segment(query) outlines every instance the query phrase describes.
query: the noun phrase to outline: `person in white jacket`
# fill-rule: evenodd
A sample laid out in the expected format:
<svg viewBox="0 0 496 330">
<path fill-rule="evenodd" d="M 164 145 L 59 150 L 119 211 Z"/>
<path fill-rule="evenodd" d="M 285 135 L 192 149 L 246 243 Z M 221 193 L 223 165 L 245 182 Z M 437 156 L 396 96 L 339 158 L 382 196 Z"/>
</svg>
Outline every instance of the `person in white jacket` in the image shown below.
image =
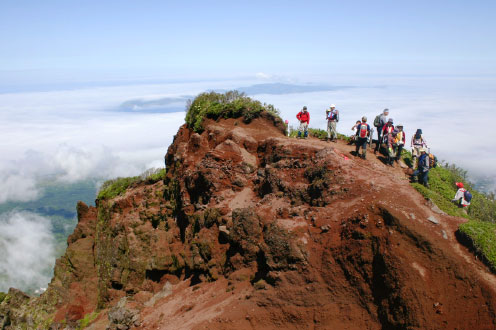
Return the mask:
<svg viewBox="0 0 496 330">
<path fill-rule="evenodd" d="M 464 184 L 461 182 L 456 182 L 456 187 L 457 185 L 458 189 L 452 202 L 457 202 L 460 207 L 465 208 L 469 206 L 470 205 L 470 201 L 467 201 L 465 198 L 465 192 L 468 191 L 464 188 Z"/>
</svg>

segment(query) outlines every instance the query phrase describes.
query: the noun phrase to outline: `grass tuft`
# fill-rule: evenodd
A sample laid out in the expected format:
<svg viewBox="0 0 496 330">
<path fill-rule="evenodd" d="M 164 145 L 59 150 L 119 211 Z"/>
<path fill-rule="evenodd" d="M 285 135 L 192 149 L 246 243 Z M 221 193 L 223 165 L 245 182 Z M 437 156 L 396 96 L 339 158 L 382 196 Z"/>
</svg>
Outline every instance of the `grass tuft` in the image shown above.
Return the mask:
<svg viewBox="0 0 496 330">
<path fill-rule="evenodd" d="M 471 241 L 470 243 L 475 250 L 477 254 L 481 255 L 486 263 L 488 263 L 493 272 L 496 272 L 496 223 L 485 222 L 483 221 L 471 220 L 465 223 L 464 223 L 459 226 L 459 232 Z"/>
<path fill-rule="evenodd" d="M 118 178 L 112 179 L 104 182 L 98 193 L 97 199 L 111 199 L 123 194 L 128 188 L 137 183 L 141 182 L 145 182 L 148 184 L 152 184 L 161 180 L 165 179 L 166 171 L 165 167 L 160 169 L 149 169 L 139 176 L 132 177 Z"/>
</svg>

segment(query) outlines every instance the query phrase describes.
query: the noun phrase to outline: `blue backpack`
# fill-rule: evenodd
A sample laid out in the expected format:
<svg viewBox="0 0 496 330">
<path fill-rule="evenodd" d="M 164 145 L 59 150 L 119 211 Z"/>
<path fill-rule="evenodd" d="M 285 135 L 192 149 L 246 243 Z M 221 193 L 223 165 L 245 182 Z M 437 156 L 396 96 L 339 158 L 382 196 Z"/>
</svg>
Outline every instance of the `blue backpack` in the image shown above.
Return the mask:
<svg viewBox="0 0 496 330">
<path fill-rule="evenodd" d="M 467 189 L 464 193 L 464 198 L 467 202 L 471 203 L 470 202 L 472 198 L 472 195 Z"/>
</svg>

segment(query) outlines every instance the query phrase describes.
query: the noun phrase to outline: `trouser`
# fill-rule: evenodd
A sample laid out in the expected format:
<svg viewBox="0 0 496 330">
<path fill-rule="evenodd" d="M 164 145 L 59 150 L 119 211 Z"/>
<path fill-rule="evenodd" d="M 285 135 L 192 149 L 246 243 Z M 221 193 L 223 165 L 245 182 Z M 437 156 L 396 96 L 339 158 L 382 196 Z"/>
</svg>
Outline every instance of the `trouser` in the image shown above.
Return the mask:
<svg viewBox="0 0 496 330">
<path fill-rule="evenodd" d="M 328 120 L 327 130 L 328 138 L 333 139 L 337 139 L 336 121 L 334 121 Z"/>
<path fill-rule="evenodd" d="M 366 156 L 366 150 L 368 142 L 367 138 L 365 138 L 357 137 L 356 142 L 356 153 L 358 157 L 360 148 L 362 148 L 362 157 L 365 158 Z"/>
<path fill-rule="evenodd" d="M 398 161 L 402 158 L 401 157 L 403 146 L 403 144 L 399 144 L 397 147 L 396 161 Z"/>
<path fill-rule="evenodd" d="M 301 136 L 303 132 L 303 137 L 305 137 L 305 139 L 308 135 L 308 123 L 306 122 L 301 122 L 298 131 L 298 137 L 302 137 Z"/>
<path fill-rule="evenodd" d="M 416 177 L 420 175 L 420 180 L 419 180 L 425 187 L 428 183 L 428 175 L 429 171 L 428 170 L 424 172 L 418 169 L 414 171 L 413 176 Z"/>
<path fill-rule="evenodd" d="M 420 157 L 421 154 L 420 149 L 423 147 L 420 145 L 414 145 L 412 149 L 412 166 L 414 169 L 417 168 L 417 158 Z"/>
<path fill-rule="evenodd" d="M 387 162 L 389 165 L 393 165 L 394 161 L 394 160 L 396 157 L 396 148 L 394 145 L 390 144 L 388 144 L 387 153 Z"/>
<path fill-rule="evenodd" d="M 379 151 L 380 147 L 382 140 L 381 142 L 382 134 L 382 127 L 377 127 L 377 134 L 378 138 L 377 139 L 377 143 L 374 150 L 375 152 L 378 151 Z"/>
</svg>

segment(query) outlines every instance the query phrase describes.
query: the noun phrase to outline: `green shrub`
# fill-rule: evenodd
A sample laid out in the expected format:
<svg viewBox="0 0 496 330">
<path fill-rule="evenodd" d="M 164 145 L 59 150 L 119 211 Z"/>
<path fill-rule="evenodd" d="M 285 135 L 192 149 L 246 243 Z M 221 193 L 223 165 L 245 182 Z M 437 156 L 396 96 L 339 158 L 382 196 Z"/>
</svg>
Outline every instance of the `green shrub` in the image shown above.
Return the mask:
<svg viewBox="0 0 496 330">
<path fill-rule="evenodd" d="M 100 199 L 111 199 L 122 194 L 131 186 L 136 183 L 141 182 L 146 182 L 147 184 L 151 184 L 161 180 L 165 179 L 166 172 L 165 168 L 158 169 L 154 168 L 147 170 L 139 176 L 132 177 L 118 178 L 112 179 L 104 182 L 99 191 L 97 198 Z"/>
<path fill-rule="evenodd" d="M 494 271 L 496 271 L 496 223 L 493 223 L 481 221 L 472 220 L 459 225 L 459 232 L 463 235 L 471 240 L 470 244 L 475 248 L 476 252 L 482 255 L 486 259 L 485 261 L 489 263 L 490 268 Z"/>
<path fill-rule="evenodd" d="M 2 303 L 6 297 L 7 295 L 6 293 L 0 292 L 0 303 Z"/>
<path fill-rule="evenodd" d="M 140 181 L 140 176 L 130 177 L 112 179 L 105 182 L 102 186 L 98 194 L 97 199 L 110 199 L 122 194 L 133 184 Z"/>
<path fill-rule="evenodd" d="M 165 179 L 166 173 L 166 169 L 164 168 L 152 168 L 147 170 L 142 174 L 140 176 L 141 180 L 145 181 L 148 183 L 154 183 Z"/>
<path fill-rule="evenodd" d="M 84 329 L 89 326 L 91 322 L 92 322 L 98 317 L 99 313 L 97 312 L 91 312 L 93 313 L 86 314 L 82 320 L 81 318 L 78 329 L 80 330 Z"/>
<path fill-rule="evenodd" d="M 469 219 L 469 221 L 460 225 L 457 233 L 463 243 L 467 244 L 487 262 L 492 270 L 496 272 L 496 203 L 494 200 L 494 194 L 485 194 L 474 189 L 472 184 L 466 180 L 467 172 L 453 164 L 440 164 L 439 166 L 430 170 L 429 175 L 429 189 L 418 183 L 414 183 L 411 185 L 424 196 L 434 202 L 438 207 L 449 215 L 463 217 Z M 471 192 L 473 197 L 466 213 L 464 209 L 459 208 L 456 204 L 451 201 L 457 191 L 456 182 L 463 182 L 465 188 Z M 405 151 L 402 156 L 405 163 L 411 162 L 411 154 Z"/>
<path fill-rule="evenodd" d="M 266 113 L 268 117 L 272 119 L 275 125 L 283 124 L 278 111 L 273 105 L 262 103 L 260 101 L 251 99 L 244 94 L 234 90 L 225 93 L 207 92 L 200 94 L 193 100 L 188 101 L 187 107 L 187 111 L 185 120 L 188 127 L 199 133 L 203 132 L 203 119 L 207 118 L 215 120 L 221 118 L 237 118 L 244 117 L 243 121 L 247 123 L 256 118 L 262 116 L 262 113 Z"/>
</svg>

